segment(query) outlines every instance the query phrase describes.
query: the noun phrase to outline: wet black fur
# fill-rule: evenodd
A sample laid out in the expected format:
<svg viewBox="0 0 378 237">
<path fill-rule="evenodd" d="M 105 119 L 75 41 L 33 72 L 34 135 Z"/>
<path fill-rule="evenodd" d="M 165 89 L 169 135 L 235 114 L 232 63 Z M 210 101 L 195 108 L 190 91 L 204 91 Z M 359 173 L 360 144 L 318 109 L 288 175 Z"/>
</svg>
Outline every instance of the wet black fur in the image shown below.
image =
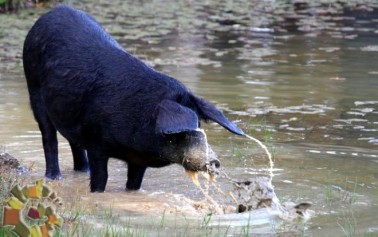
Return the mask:
<svg viewBox="0 0 378 237">
<path fill-rule="evenodd" d="M 54 179 L 61 177 L 58 163 L 57 130 L 69 141 L 73 154 L 75 170 L 91 171 L 91 191 L 104 191 L 107 179 L 107 164 L 109 156 L 125 160 L 128 164 L 127 189 L 139 189 L 146 167 L 160 167 L 178 162 L 168 157 L 162 157 L 171 135 L 193 131 L 197 128 L 200 120 L 212 120 L 234 133 L 242 135 L 243 132 L 210 103 L 194 95 L 180 82 L 151 68 L 135 57 L 126 52 L 92 17 L 83 12 L 67 6 L 59 6 L 42 16 L 31 29 L 25 40 L 23 55 L 24 68 L 32 109 L 41 131 L 46 162 L 46 177 Z"/>
</svg>

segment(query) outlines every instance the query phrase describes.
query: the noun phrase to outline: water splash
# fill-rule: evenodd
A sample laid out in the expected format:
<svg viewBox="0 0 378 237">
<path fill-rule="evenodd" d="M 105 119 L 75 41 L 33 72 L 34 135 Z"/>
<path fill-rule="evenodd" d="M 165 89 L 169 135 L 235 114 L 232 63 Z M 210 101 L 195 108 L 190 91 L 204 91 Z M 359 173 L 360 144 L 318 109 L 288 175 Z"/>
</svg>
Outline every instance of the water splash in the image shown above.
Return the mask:
<svg viewBox="0 0 378 237">
<path fill-rule="evenodd" d="M 215 183 L 215 178 L 218 176 L 225 178 L 235 186 L 240 189 L 240 184 L 239 186 L 240 181 L 235 180 L 228 176 L 225 172 L 218 169 L 215 164 L 211 165 L 209 161 L 209 152 L 210 148 L 207 142 L 207 137 L 205 132 L 201 128 L 196 130 L 204 134 L 205 143 L 207 144 L 206 149 L 206 155 L 208 160 L 206 165 L 207 171 L 201 173 L 208 182 L 204 184 L 204 188 L 201 184 L 198 177 L 198 172 L 190 171 L 186 171 L 187 174 L 191 179 L 194 184 L 201 192 L 204 196 L 206 201 L 211 205 L 211 209 L 214 209 L 213 213 L 220 214 L 225 214 L 225 206 L 218 203 L 209 193 L 209 189 L 211 185 L 215 190 L 218 195 L 227 196 Z M 255 142 L 265 151 L 269 160 L 269 167 L 268 171 L 269 175 L 269 184 L 272 180 L 274 175 L 273 173 L 274 165 L 272 154 L 269 151 L 267 147 L 259 140 L 249 135 L 245 134 L 246 137 Z M 237 204 L 241 203 L 238 199 L 229 192 L 229 197 Z"/>
<path fill-rule="evenodd" d="M 230 177 L 223 171 L 216 168 L 214 164 L 212 167 L 209 163 L 207 166 L 207 172 L 200 172 L 206 178 L 207 182 L 204 189 L 199 181 L 198 176 L 198 172 L 187 171 L 188 176 L 192 179 L 192 181 L 198 188 L 204 196 L 206 201 L 210 204 L 215 213 L 220 214 L 225 214 L 225 206 L 217 202 L 214 198 L 209 195 L 209 188 L 211 184 L 215 189 L 216 193 L 220 195 L 227 196 L 215 183 L 215 177 L 218 176 L 222 177 L 226 179 L 239 189 L 241 189 L 240 185 L 240 181 L 235 180 Z M 269 167 L 268 171 L 269 175 L 269 179 L 268 183 L 271 184 L 274 174 L 273 175 L 274 163 L 273 158 L 267 147 L 259 140 L 249 135 L 244 135 L 248 138 L 252 140 L 258 144 L 265 152 L 269 160 Z M 229 196 L 236 204 L 240 204 L 240 200 L 239 200 L 229 192 Z M 277 198 L 277 203 L 279 203 L 278 200 Z M 270 189 L 273 190 L 273 188 Z"/>
<path fill-rule="evenodd" d="M 188 171 L 187 170 L 187 175 L 191 178 L 193 183 L 196 185 L 204 196 L 206 201 L 208 201 L 211 205 L 211 206 L 217 214 L 224 214 L 224 212 L 222 206 L 213 198 L 209 195 L 208 188 L 209 187 L 207 184 L 207 188 L 203 188 L 199 181 L 198 176 L 198 172 Z M 213 183 L 209 178 L 208 182 L 209 182 Z M 220 190 L 219 188 L 218 190 Z"/>
</svg>

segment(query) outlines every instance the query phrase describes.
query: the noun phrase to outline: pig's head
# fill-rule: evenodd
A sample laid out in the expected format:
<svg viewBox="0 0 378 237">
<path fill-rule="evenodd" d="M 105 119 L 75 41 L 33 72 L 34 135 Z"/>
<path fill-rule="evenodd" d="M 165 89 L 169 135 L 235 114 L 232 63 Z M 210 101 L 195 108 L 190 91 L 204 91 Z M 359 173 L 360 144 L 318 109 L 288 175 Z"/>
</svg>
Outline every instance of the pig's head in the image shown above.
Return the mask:
<svg viewBox="0 0 378 237">
<path fill-rule="evenodd" d="M 243 131 L 225 117 L 215 106 L 204 100 L 193 96 L 189 103 L 181 104 L 171 100 L 164 100 L 160 102 L 158 106 L 155 130 L 157 134 L 161 137 L 161 155 L 163 159 L 167 159 L 172 162 L 180 164 L 188 171 L 208 171 L 209 166 L 219 168 L 220 164 L 217 156 L 208 143 L 204 130 L 199 127 L 201 118 L 206 121 L 211 120 L 216 122 L 235 134 L 244 135 Z"/>
</svg>

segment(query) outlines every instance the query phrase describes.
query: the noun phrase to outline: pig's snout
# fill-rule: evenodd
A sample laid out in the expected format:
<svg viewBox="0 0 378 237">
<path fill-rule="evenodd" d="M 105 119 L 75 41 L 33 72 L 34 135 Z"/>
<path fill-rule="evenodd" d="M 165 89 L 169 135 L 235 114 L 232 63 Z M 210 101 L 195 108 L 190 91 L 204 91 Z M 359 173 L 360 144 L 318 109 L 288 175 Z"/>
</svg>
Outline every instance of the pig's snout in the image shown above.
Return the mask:
<svg viewBox="0 0 378 237">
<path fill-rule="evenodd" d="M 209 156 L 209 160 L 206 166 L 205 172 L 210 174 L 212 175 L 219 174 L 220 161 L 217 158 L 217 156 L 215 152 L 210 148 Z"/>
<path fill-rule="evenodd" d="M 217 157 L 216 153 L 212 150 L 210 146 L 207 144 L 207 148 L 205 149 L 193 149 L 197 152 L 194 152 L 192 150 L 191 154 L 186 153 L 186 159 L 184 159 L 183 165 L 186 170 L 197 171 L 212 172 L 216 172 L 216 171 L 220 166 L 220 162 Z"/>
<path fill-rule="evenodd" d="M 209 172 L 214 171 L 220 167 L 220 162 L 218 159 L 216 154 L 208 143 L 207 138 L 205 132 L 201 129 L 197 129 L 193 131 L 188 131 L 177 134 L 170 134 L 166 136 L 169 142 L 165 143 L 163 153 L 163 157 L 167 157 L 171 162 L 180 164 L 188 171 L 195 171 L 193 172 L 202 171 Z"/>
<path fill-rule="evenodd" d="M 207 168 L 206 171 L 207 171 L 211 168 L 213 168 L 214 170 L 214 168 L 218 169 L 220 166 L 220 162 L 217 157 L 217 154 L 212 150 L 210 146 L 208 146 L 208 161 L 209 159 L 208 165 L 211 167 L 205 167 Z"/>
<path fill-rule="evenodd" d="M 218 169 L 220 166 L 220 161 L 216 159 L 217 160 L 212 160 L 208 163 L 210 163 L 210 167 L 214 167 Z"/>
</svg>

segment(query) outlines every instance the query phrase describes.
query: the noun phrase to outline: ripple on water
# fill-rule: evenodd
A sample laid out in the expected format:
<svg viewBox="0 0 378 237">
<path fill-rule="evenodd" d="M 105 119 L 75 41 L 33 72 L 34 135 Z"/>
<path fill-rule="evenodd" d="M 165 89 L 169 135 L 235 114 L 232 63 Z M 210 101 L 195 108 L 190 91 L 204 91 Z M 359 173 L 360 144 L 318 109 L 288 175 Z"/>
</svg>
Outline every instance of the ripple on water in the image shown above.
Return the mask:
<svg viewBox="0 0 378 237">
<path fill-rule="evenodd" d="M 296 114 L 294 113 L 301 114 L 323 114 L 330 110 L 334 110 L 335 108 L 330 106 L 318 104 L 308 105 L 305 104 L 296 106 L 280 107 L 276 107 L 278 106 L 264 104 L 264 107 L 250 108 L 246 110 L 251 114 L 260 114 L 258 115 L 271 113 L 286 114 Z"/>
</svg>

